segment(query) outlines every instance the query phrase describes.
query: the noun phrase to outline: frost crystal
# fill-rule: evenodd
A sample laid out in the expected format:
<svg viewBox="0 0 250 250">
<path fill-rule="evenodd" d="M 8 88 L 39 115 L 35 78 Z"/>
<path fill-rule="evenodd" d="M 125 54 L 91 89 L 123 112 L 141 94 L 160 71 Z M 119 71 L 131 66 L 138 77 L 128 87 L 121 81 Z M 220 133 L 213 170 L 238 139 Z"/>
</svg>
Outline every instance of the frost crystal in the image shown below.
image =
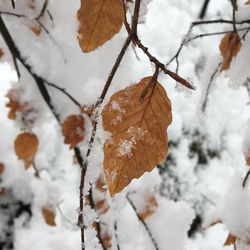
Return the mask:
<svg viewBox="0 0 250 250">
<path fill-rule="evenodd" d="M 130 142 L 129 140 L 124 140 L 124 141 L 120 143 L 118 150 L 120 156 L 122 156 L 126 155 L 130 157 L 131 157 L 132 153 L 131 152 L 134 145 L 135 143 L 136 145 L 136 142 L 134 138 L 131 138 Z"/>
<path fill-rule="evenodd" d="M 121 109 L 120 105 L 115 101 L 112 101 L 112 105 L 110 109 L 110 111 L 115 110 L 120 112 L 122 113 L 126 112 L 122 109 Z"/>
</svg>

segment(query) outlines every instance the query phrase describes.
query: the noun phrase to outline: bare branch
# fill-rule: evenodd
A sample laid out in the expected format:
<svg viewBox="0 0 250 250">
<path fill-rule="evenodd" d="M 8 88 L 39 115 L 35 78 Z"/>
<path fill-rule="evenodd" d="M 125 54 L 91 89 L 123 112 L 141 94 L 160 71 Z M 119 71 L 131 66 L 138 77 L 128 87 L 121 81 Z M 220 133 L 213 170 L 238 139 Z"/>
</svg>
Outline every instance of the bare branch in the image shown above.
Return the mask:
<svg viewBox="0 0 250 250">
<path fill-rule="evenodd" d="M 220 62 L 215 69 L 213 73 L 210 78 L 207 88 L 206 88 L 204 100 L 201 106 L 201 109 L 203 113 L 205 112 L 207 105 L 209 95 L 212 84 L 216 75 L 217 74 L 222 63 Z"/>
<path fill-rule="evenodd" d="M 137 36 L 138 35 L 134 35 L 133 38 L 133 39 L 141 50 L 148 56 L 149 60 L 162 70 L 164 73 L 168 75 L 175 80 L 184 86 L 190 89 L 194 89 L 196 88 L 192 85 L 186 80 L 177 74 L 167 69 L 164 64 L 159 61 L 148 51 L 148 48 L 143 45 Z"/>
<path fill-rule="evenodd" d="M 167 69 L 165 65 L 162 63 L 155 57 L 149 52 L 148 48 L 143 45 L 141 41 L 138 37 L 137 32 L 137 28 L 134 27 L 133 22 L 134 24 L 134 19 L 136 20 L 137 18 L 137 24 L 138 22 L 138 16 L 136 15 L 134 15 L 132 21 L 132 27 L 130 28 L 128 24 L 126 26 L 125 24 L 128 33 L 129 35 L 130 38 L 131 36 L 133 43 L 134 43 L 140 48 L 152 63 L 153 63 L 166 74 L 168 75 L 175 80 L 186 87 L 192 89 L 196 89 L 190 83 L 183 78 L 181 77 L 177 74 Z M 137 7 L 135 2 L 135 11 Z"/>
</svg>

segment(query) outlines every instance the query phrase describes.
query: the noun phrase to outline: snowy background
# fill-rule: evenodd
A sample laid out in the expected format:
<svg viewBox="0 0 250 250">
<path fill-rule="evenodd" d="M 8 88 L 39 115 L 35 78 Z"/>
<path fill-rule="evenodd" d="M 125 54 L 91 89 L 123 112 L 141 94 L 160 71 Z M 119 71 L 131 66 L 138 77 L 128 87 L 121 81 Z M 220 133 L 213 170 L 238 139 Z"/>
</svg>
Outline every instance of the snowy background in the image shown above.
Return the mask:
<svg viewBox="0 0 250 250">
<path fill-rule="evenodd" d="M 248 63 L 250 52 L 248 33 L 237 58 L 233 61 L 229 71 L 218 74 L 213 81 L 205 112 L 201 110 L 205 92 L 211 76 L 222 59 L 218 48 L 223 35 L 210 36 L 195 40 L 184 47 L 179 57 L 179 74 L 195 85 L 196 91 L 185 90 L 164 74 L 160 74 L 159 81 L 166 89 L 172 103 L 173 121 L 168 130 L 170 152 L 166 162 L 130 185 L 124 192 L 109 200 L 113 216 L 117 224 L 117 237 L 112 239 L 112 249 L 117 249 L 116 242 L 118 237 L 120 250 L 149 250 L 154 249 L 146 233 L 125 198 L 125 193 L 135 190 L 145 193 L 157 189 L 158 207 L 155 213 L 146 220 L 161 250 L 208 250 L 233 249 L 233 246 L 223 247 L 229 229 L 231 233 L 247 242 L 250 237 L 250 190 L 242 188 L 242 182 L 247 169 L 243 152 L 249 154 L 249 96 L 244 82 L 250 75 Z M 10 56 L 4 42 L 0 39 L 0 46 L 4 52 L 0 66 L 0 160 L 5 166 L 1 179 L 0 188 L 5 190 L 0 194 L 0 249 L 31 250 L 80 249 L 80 234 L 77 226 L 80 168 L 73 160 L 73 153 L 63 142 L 60 129 L 40 95 L 31 77 L 20 65 L 22 79 L 18 82 Z M 16 13 L 26 14 L 27 18 L 2 15 L 21 52 L 36 73 L 66 89 L 82 104 L 90 105 L 96 102 L 126 35 L 124 29 L 109 42 L 91 54 L 83 54 L 77 42 L 77 26 L 76 13 L 79 7 L 79 1 L 50 0 L 48 7 L 53 17 L 53 22 L 48 18 L 42 21 L 50 32 L 49 36 L 43 30 L 38 37 L 29 29 L 34 26 L 33 19 L 41 8 L 44 1 L 16 0 Z M 160 61 L 167 63 L 177 51 L 184 36 L 187 32 L 191 22 L 198 19 L 203 1 L 195 0 L 152 0 L 148 5 L 148 13 L 141 21 L 138 33 L 142 41 Z M 115 92 L 153 73 L 154 68 L 140 50 L 131 48 L 126 55 L 115 77 L 104 103 L 108 102 L 110 96 Z M 39 136 L 39 147 L 35 162 L 41 178 L 34 177 L 34 168 L 25 170 L 22 162 L 17 159 L 14 152 L 13 143 L 17 135 L 26 126 Z M 6 106 L 8 90 L 14 87 L 23 89 L 22 99 L 34 108 L 32 125 L 24 124 L 20 116 L 14 121 L 7 119 L 9 110 Z M 232 6 L 228 0 L 211 0 L 205 19 L 231 19 Z M 95 149 L 90 158 L 88 177 L 98 176 L 103 158 L 102 152 L 103 132 L 99 124 Z M 55 89 L 50 89 L 54 104 L 62 120 L 70 114 L 77 114 L 78 110 L 67 98 Z M 189 37 L 198 34 L 228 30 L 233 30 L 231 24 L 219 24 L 195 27 Z M 41 213 L 41 207 L 52 206 L 56 213 L 56 227 L 50 227 L 45 223 Z M 250 16 L 250 7 L 238 0 L 239 8 L 237 18 L 242 21 Z M 93 238 L 91 230 L 88 235 L 87 249 L 101 249 Z M 13 12 L 9 1 L 1 0 L 0 10 Z M 219 219 L 226 225 L 220 224 L 204 230 L 205 226 Z M 177 65 L 173 61 L 168 68 L 174 71 Z M 85 153 L 87 140 L 81 144 L 81 149 Z M 32 2 L 36 2 L 34 10 L 29 7 Z M 97 215 L 88 214 L 90 221 Z M 250 248 L 243 244 L 241 250 Z M 112 218 L 107 217 L 103 219 L 109 222 Z"/>
</svg>

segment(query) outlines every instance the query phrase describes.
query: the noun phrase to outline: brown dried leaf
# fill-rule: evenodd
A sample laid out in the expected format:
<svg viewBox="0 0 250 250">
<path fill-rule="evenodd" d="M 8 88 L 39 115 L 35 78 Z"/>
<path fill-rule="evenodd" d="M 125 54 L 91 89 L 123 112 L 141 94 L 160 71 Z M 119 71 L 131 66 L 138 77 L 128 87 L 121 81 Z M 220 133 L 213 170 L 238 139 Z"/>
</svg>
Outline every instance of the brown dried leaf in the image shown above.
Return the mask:
<svg viewBox="0 0 250 250">
<path fill-rule="evenodd" d="M 19 134 L 15 140 L 14 144 L 15 152 L 19 159 L 23 160 L 25 164 L 25 168 L 27 169 L 33 163 L 38 147 L 39 141 L 36 135 L 32 133 L 26 132 L 22 132 L 24 133 Z"/>
<path fill-rule="evenodd" d="M 171 108 L 171 104 L 163 87 L 157 82 L 152 86 L 148 87 L 149 83 L 152 82 L 152 77 L 146 77 L 136 84 L 117 92 L 111 97 L 109 102 L 104 108 L 102 112 L 103 128 L 112 134 L 112 138 L 105 141 L 104 150 L 104 170 L 110 194 L 112 196 L 125 188 L 134 178 L 138 178 L 147 171 L 151 171 L 158 163 L 166 158 L 168 150 L 167 135 L 166 130 L 172 120 Z M 141 97 L 147 87 L 148 90 L 142 102 Z"/>
<path fill-rule="evenodd" d="M 250 157 L 246 157 L 246 165 L 250 166 Z"/>
<path fill-rule="evenodd" d="M 221 41 L 220 46 L 219 46 L 221 54 L 223 58 L 223 61 L 220 72 L 221 71 L 229 69 L 232 59 L 236 56 L 239 51 L 241 47 L 241 40 L 238 34 L 239 33 L 233 32 L 226 34 Z"/>
<path fill-rule="evenodd" d="M 4 171 L 5 167 L 3 163 L 0 163 L 0 175 L 2 175 Z"/>
<path fill-rule="evenodd" d="M 3 57 L 4 53 L 3 49 L 1 47 L 0 49 L 0 59 Z"/>
<path fill-rule="evenodd" d="M 31 27 L 30 26 L 31 31 L 37 36 L 40 36 L 42 29 L 41 25 L 35 25 Z"/>
<path fill-rule="evenodd" d="M 146 197 L 145 205 L 142 211 L 139 212 L 139 216 L 144 220 L 153 214 L 156 210 L 158 206 L 157 200 L 154 194 L 149 195 L 151 196 Z"/>
<path fill-rule="evenodd" d="M 229 233 L 229 234 L 224 244 L 224 246 L 228 246 L 232 244 L 235 244 L 237 240 L 237 237 Z"/>
<path fill-rule="evenodd" d="M 81 0 L 81 6 L 77 13 L 79 24 L 78 38 L 81 49 L 85 52 L 90 52 L 94 50 L 98 47 L 102 45 L 107 41 L 111 39 L 115 34 L 119 32 L 123 23 L 123 6 L 121 0 Z"/>
<path fill-rule="evenodd" d="M 7 190 L 3 187 L 0 187 L 0 195 L 4 195 L 6 191 Z"/>
<path fill-rule="evenodd" d="M 72 116 L 68 116 L 64 121 L 62 127 L 62 133 L 65 139 L 64 138 L 64 143 L 67 144 L 69 144 L 71 149 L 73 148 L 84 139 L 85 135 L 84 124 L 84 118 L 80 115 L 70 115 Z"/>
<path fill-rule="evenodd" d="M 6 107 L 10 108 L 10 110 L 8 114 L 8 118 L 12 120 L 15 120 L 16 118 L 16 113 L 19 112 L 24 112 L 26 109 L 27 105 L 26 103 L 22 103 L 20 102 L 20 98 L 21 90 L 19 89 L 10 89 L 6 96 L 8 99 L 9 97 L 9 101 L 6 105 Z"/>
<path fill-rule="evenodd" d="M 95 183 L 95 185 L 97 189 L 98 190 L 103 193 L 104 192 L 106 192 L 107 191 L 106 184 L 103 177 L 99 177 Z"/>
<path fill-rule="evenodd" d="M 107 232 L 106 231 L 102 237 L 102 242 L 105 248 L 106 249 L 110 249 L 112 246 L 112 236 Z"/>
<path fill-rule="evenodd" d="M 46 208 L 42 208 L 42 214 L 45 221 L 47 225 L 52 226 L 56 226 L 55 219 L 55 212 L 53 210 Z"/>
<path fill-rule="evenodd" d="M 106 199 L 102 199 L 98 201 L 95 205 L 96 209 L 98 210 L 99 214 L 104 214 L 108 211 L 110 207 Z"/>
</svg>

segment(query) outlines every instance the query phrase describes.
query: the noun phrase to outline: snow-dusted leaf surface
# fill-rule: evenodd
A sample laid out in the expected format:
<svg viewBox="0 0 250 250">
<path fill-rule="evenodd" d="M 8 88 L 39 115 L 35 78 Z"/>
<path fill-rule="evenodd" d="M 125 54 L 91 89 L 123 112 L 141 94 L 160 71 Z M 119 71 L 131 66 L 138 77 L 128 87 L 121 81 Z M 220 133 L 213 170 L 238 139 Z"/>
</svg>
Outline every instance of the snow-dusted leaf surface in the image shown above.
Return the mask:
<svg viewBox="0 0 250 250">
<path fill-rule="evenodd" d="M 105 141 L 104 150 L 104 171 L 111 196 L 123 190 L 134 178 L 138 178 L 147 171 L 151 171 L 157 164 L 165 160 L 168 151 L 167 128 L 172 121 L 171 104 L 166 92 L 159 82 L 154 82 L 153 77 L 145 77 L 138 83 L 119 91 L 112 95 L 108 103 L 104 108 L 102 112 L 102 121 L 104 130 L 111 133 L 111 137 Z"/>
<path fill-rule="evenodd" d="M 222 59 L 218 48 L 223 35 L 216 35 L 194 40 L 184 47 L 179 57 L 179 74 L 195 83 L 197 91 L 189 92 L 181 91 L 171 79 L 160 73 L 159 80 L 165 88 L 172 103 L 173 121 L 168 131 L 170 153 L 165 171 L 156 169 L 143 175 L 139 180 L 134 180 L 124 192 L 113 199 L 106 197 L 110 207 L 104 218 L 110 225 L 117 225 L 117 235 L 112 231 L 112 249 L 117 249 L 116 239 L 118 239 L 121 250 L 153 250 L 152 243 L 125 197 L 129 193 L 138 211 L 143 211 L 144 193 L 156 193 L 158 206 L 154 213 L 145 220 L 160 248 L 166 250 L 221 250 L 229 232 L 242 238 L 238 247 L 242 250 L 248 249 L 249 215 L 249 183 L 242 189 L 243 178 L 249 167 L 245 166 L 245 155 L 249 156 L 249 97 L 244 82 L 249 76 L 249 58 L 250 48 L 249 33 L 247 33 L 240 50 L 230 65 L 230 69 L 215 77 L 211 85 L 205 113 L 200 111 L 211 76 Z M 44 102 L 33 80 L 24 68 L 20 65 L 21 77 L 19 84 L 15 75 L 12 58 L 1 36 L 0 45 L 2 53 L 0 71 L 0 132 L 0 161 L 4 166 L 0 184 L 0 242 L 8 250 L 13 243 L 15 250 L 57 250 L 80 249 L 80 237 L 77 223 L 79 208 L 78 196 L 80 168 L 73 162 L 73 154 L 64 143 L 60 128 Z M 43 7 L 43 1 L 17 0 L 14 11 L 9 0 L 1 0 L 0 5 L 1 12 L 12 12 L 27 16 L 21 18 L 11 15 L 1 14 L 25 60 L 31 65 L 33 71 L 66 90 L 83 106 L 89 106 L 95 103 L 99 96 L 126 36 L 124 29 L 101 48 L 89 54 L 82 53 L 77 40 L 78 24 L 76 14 L 80 7 L 80 1 L 50 0 L 48 6 L 49 11 L 39 20 L 49 32 L 42 29 L 38 37 L 30 28 L 37 24 L 35 20 Z M 181 41 L 188 29 L 191 22 L 197 19 L 203 3 L 199 0 L 152 0 L 147 6 L 147 12 L 138 28 L 138 34 L 142 41 L 156 57 L 165 63 L 175 55 Z M 39 138 L 39 149 L 36 154 L 35 165 L 40 177 L 36 178 L 34 168 L 24 169 L 24 164 L 15 157 L 13 143 L 21 128 L 27 125 L 17 111 L 15 121 L 8 119 L 9 108 L 5 106 L 9 101 L 6 95 L 13 86 L 22 86 L 24 93 L 21 101 L 34 109 L 28 126 Z M 152 66 L 140 51 L 131 47 L 119 68 L 104 102 L 105 105 L 112 94 L 153 73 Z M 86 189 L 99 178 L 103 159 L 103 144 L 108 135 L 103 133 L 100 117 L 98 120 L 97 135 L 92 153 L 89 158 L 89 168 L 86 175 Z M 79 109 L 64 94 L 51 86 L 47 86 L 56 110 L 62 121 L 71 114 L 79 114 Z M 210 1 L 205 19 L 223 18 L 230 20 L 232 11 L 230 1 Z M 198 227 L 189 239 L 187 233 L 194 218 L 199 215 L 202 222 L 221 217 L 225 226 L 219 224 L 204 231 Z M 232 23 L 197 26 L 193 31 L 193 35 L 210 32 L 232 31 Z M 49 227 L 44 221 L 41 211 L 49 203 L 56 211 L 56 227 Z M 86 249 L 91 250 L 101 249 L 94 227 L 86 231 Z M 250 7 L 239 0 L 239 10 L 236 16 L 237 20 L 249 19 Z M 86 223 L 91 226 L 97 217 L 97 213 L 87 206 L 85 217 Z M 80 144 L 82 152 L 86 152 L 88 138 Z M 89 131 L 91 122 L 86 120 L 86 131 Z M 168 67 L 175 71 L 175 60 Z M 244 31 L 239 31 L 240 38 L 244 35 Z M 213 216 L 208 215 L 216 210 Z M 224 249 L 234 249 L 230 246 Z"/>
</svg>

